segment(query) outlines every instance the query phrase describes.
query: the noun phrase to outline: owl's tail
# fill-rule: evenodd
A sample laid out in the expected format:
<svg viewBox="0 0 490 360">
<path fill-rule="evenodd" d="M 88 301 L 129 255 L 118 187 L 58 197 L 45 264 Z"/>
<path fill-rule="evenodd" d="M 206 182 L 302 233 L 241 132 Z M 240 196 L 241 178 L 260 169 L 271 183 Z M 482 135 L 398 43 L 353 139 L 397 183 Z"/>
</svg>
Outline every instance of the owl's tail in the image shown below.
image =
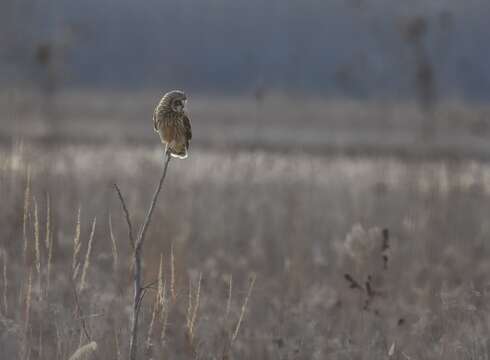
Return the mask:
<svg viewBox="0 0 490 360">
<path fill-rule="evenodd" d="M 187 151 L 185 151 L 181 153 L 175 153 L 171 151 L 170 153 L 172 157 L 180 159 L 185 159 L 189 156 L 188 155 Z"/>
<path fill-rule="evenodd" d="M 182 146 L 170 146 L 168 147 L 168 151 L 169 151 L 171 156 L 175 158 L 181 159 L 185 159 L 188 157 L 188 153 L 187 148 L 185 145 L 180 145 Z"/>
</svg>

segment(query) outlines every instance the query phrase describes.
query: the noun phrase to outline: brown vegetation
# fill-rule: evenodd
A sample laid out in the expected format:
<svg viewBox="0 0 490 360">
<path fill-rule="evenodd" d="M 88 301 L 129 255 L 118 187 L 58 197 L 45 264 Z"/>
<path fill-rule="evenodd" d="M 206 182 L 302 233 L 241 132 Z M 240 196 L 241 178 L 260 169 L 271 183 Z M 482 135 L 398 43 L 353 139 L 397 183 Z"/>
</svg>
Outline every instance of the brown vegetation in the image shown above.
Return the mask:
<svg viewBox="0 0 490 360">
<path fill-rule="evenodd" d="M 490 169 L 488 165 L 469 162 L 405 162 L 391 158 L 371 159 L 328 158 L 297 153 L 287 155 L 240 151 L 225 155 L 196 148 L 189 160 L 173 163 L 148 233 L 142 276 L 145 294 L 141 307 L 139 353 L 142 358 L 294 359 L 342 359 L 351 358 L 472 359 L 488 357 L 487 324 L 489 317 L 487 223 Z M 127 359 L 132 293 L 130 245 L 124 216 L 112 185 L 116 181 L 124 190 L 133 221 L 140 223 L 144 218 L 152 187 L 162 167 L 161 150 L 124 146 L 68 146 L 55 149 L 28 147 L 20 144 L 2 151 L 0 161 L 1 220 L 0 347 L 11 358 L 34 359 L 66 359 L 85 355 L 89 358 Z"/>
</svg>

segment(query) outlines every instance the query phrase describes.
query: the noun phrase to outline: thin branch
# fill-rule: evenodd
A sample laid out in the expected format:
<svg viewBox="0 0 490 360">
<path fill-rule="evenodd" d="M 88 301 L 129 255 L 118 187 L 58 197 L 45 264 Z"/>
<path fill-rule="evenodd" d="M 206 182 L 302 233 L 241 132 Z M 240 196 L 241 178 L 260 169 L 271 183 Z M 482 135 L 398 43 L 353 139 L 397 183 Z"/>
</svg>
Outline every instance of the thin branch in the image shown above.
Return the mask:
<svg viewBox="0 0 490 360">
<path fill-rule="evenodd" d="M 117 193 L 122 206 L 123 211 L 124 211 L 128 228 L 128 235 L 132 248 L 135 249 L 135 243 L 133 233 L 132 223 L 131 222 L 129 212 L 127 208 L 126 203 L 122 194 L 117 184 L 114 184 L 114 187 Z"/>
<path fill-rule="evenodd" d="M 142 302 L 145 295 L 147 291 L 147 289 L 142 289 L 142 290 L 138 299 L 136 305 L 137 312 L 139 312 L 141 305 Z"/>
<path fill-rule="evenodd" d="M 84 315 L 83 314 L 80 304 L 78 295 L 75 284 L 72 281 L 72 284 L 74 296 L 76 308 L 76 312 L 78 320 L 80 320 L 84 334 L 89 342 L 93 341 L 92 340 L 90 335 L 87 329 Z"/>
<path fill-rule="evenodd" d="M 151 221 L 152 215 L 158 199 L 159 194 L 162 188 L 163 183 L 166 176 L 167 171 L 168 167 L 171 157 L 169 153 L 167 153 L 163 171 L 158 185 L 153 196 L 151 204 L 143 224 L 139 235 L 136 243 L 136 247 L 141 247 L 145 239 L 147 229 Z"/>
<path fill-rule="evenodd" d="M 155 289 L 154 286 L 154 285 L 158 283 L 158 280 L 155 280 L 150 283 L 142 287 L 142 289 Z"/>
<path fill-rule="evenodd" d="M 155 190 L 151 203 L 137 239 L 134 245 L 133 260 L 134 264 L 133 273 L 134 299 L 133 297 L 133 310 L 131 322 L 130 337 L 130 351 L 129 360 L 136 360 L 137 353 L 138 331 L 138 325 L 140 308 L 144 295 L 148 289 L 141 286 L 142 278 L 142 246 L 144 242 L 147 230 L 161 190 L 165 179 L 169 163 L 171 158 L 170 154 L 166 151 L 166 157 L 163 170 L 158 184 Z M 119 199 L 123 199 L 121 195 Z"/>
<path fill-rule="evenodd" d="M 158 282 L 156 281 L 153 282 L 140 288 L 140 295 L 137 304 L 138 310 L 140 307 L 144 297 L 149 290 L 157 290 L 153 285 Z"/>
</svg>

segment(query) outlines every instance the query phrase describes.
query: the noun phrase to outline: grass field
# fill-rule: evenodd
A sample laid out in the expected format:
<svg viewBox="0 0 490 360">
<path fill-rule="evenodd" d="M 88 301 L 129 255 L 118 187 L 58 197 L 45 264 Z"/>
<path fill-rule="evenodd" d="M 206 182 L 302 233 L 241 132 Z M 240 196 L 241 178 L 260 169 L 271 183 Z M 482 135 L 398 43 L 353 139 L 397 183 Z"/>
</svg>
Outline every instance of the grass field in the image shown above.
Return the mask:
<svg viewBox="0 0 490 360">
<path fill-rule="evenodd" d="M 239 146 L 237 138 L 230 143 L 220 142 L 212 124 L 195 122 L 195 144 L 187 161 L 172 161 L 144 248 L 144 283 L 146 288 L 139 334 L 141 359 L 488 359 L 489 355 L 489 311 L 490 163 L 454 156 L 449 159 L 418 156 L 389 156 L 389 152 L 352 156 L 298 147 Z M 132 114 L 111 132 L 117 121 L 110 109 L 102 108 L 109 120 L 89 126 L 71 112 L 57 137 L 66 141 L 38 140 L 50 132 L 28 120 L 4 127 L 4 139 L 25 138 L 4 143 L 0 151 L 0 335 L 1 358 L 42 359 L 98 359 L 127 359 L 130 309 L 132 298 L 130 249 L 125 220 L 113 184 L 120 186 L 135 225 L 141 224 L 163 165 L 162 152 L 150 128 L 131 123 Z M 460 110 L 469 117 L 459 133 L 449 125 L 444 132 L 461 139 L 468 135 L 483 140 L 483 135 L 470 132 L 473 119 L 486 123 L 485 111 Z M 269 122 L 289 131 L 299 126 L 287 120 L 283 123 Z M 231 103 L 227 114 L 237 111 L 237 125 L 243 115 Z M 338 121 L 339 127 L 354 128 L 354 115 L 349 115 L 350 126 Z M 320 114 L 311 129 L 323 130 Z M 341 114 L 357 114 L 356 108 L 348 107 Z M 206 113 L 198 102 L 195 111 L 199 114 Z"/>
<path fill-rule="evenodd" d="M 259 151 L 219 152 L 195 148 L 189 161 L 172 162 L 145 249 L 144 284 L 153 284 L 144 300 L 141 340 L 145 344 L 152 315 L 161 255 L 167 315 L 163 341 L 160 320 L 154 323 L 151 335 L 153 358 L 187 358 L 199 353 L 199 358 L 270 359 L 378 359 L 382 358 L 439 359 L 488 359 L 488 261 L 490 166 L 473 162 L 403 161 L 392 158 L 355 158 L 314 156 L 304 153 L 284 155 Z M 125 358 L 127 347 L 128 307 L 131 301 L 127 237 L 124 220 L 112 184 L 117 182 L 126 196 L 134 221 L 141 222 L 162 162 L 159 148 L 119 146 L 66 146 L 49 149 L 19 144 L 1 151 L 1 194 L 2 262 L 0 344 L 8 358 L 65 359 L 90 339 L 99 345 L 93 358 Z M 189 286 L 192 290 L 191 301 L 194 305 L 200 276 L 199 306 L 196 311 L 192 347 L 188 338 Z M 250 276 L 257 276 L 237 335 L 231 342 L 249 287 Z M 74 246 L 79 208 L 80 212 L 80 247 L 73 263 Z M 90 252 L 88 246 L 93 224 L 94 232 Z M 71 278 L 78 265 L 78 276 Z M 73 289 L 78 288 L 77 302 Z"/>
</svg>

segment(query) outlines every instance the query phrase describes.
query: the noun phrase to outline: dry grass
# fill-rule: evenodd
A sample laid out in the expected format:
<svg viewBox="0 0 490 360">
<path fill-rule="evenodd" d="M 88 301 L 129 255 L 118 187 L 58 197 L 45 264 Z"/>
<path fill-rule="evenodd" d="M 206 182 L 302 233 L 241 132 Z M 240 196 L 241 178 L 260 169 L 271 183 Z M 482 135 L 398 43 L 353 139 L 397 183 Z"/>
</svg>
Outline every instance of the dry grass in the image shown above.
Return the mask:
<svg viewBox="0 0 490 360">
<path fill-rule="evenodd" d="M 69 359 L 70 360 L 78 360 L 87 359 L 90 354 L 96 351 L 97 351 L 97 343 L 95 342 L 91 342 L 89 343 L 84 345 L 77 349 Z"/>
<path fill-rule="evenodd" d="M 489 257 L 490 165 L 474 162 L 406 162 L 391 158 L 330 158 L 305 154 L 276 154 L 264 152 L 213 152 L 196 148 L 186 162 L 174 162 L 148 234 L 143 272 L 146 295 L 141 309 L 140 355 L 155 359 L 186 357 L 225 359 L 352 359 L 484 359 L 488 358 L 489 286 Z M 128 191 L 126 199 L 135 221 L 143 219 L 153 183 L 161 169 L 161 150 L 127 146 L 105 147 L 70 146 L 57 150 L 20 146 L 0 152 L 0 194 L 5 204 L 0 210 L 1 246 L 0 267 L 0 347 L 6 357 L 26 359 L 68 359 L 93 340 L 98 350 L 86 358 L 127 358 L 129 313 L 132 297 L 130 273 L 131 246 L 127 240 L 126 223 L 111 185 L 116 181 Z M 74 284 L 84 284 L 83 291 L 73 291 Z M 42 291 L 37 290 L 38 279 L 42 279 Z"/>
<path fill-rule="evenodd" d="M 8 281 L 7 272 L 8 262 L 7 255 L 5 251 L 1 251 L 2 259 L 2 292 L 3 308 L 3 312 L 4 316 L 8 316 L 9 311 L 7 294 L 8 296 Z"/>
<path fill-rule="evenodd" d="M 239 317 L 232 336 L 231 338 L 231 342 L 235 341 L 237 339 L 240 328 L 241 325 L 244 318 L 245 312 L 255 283 L 256 277 L 254 273 L 250 279 L 250 283 L 247 294 L 242 305 Z"/>
<path fill-rule="evenodd" d="M 86 253 L 86 254 L 81 275 L 80 284 L 80 289 L 83 290 L 87 287 L 87 282 L 86 280 L 87 276 L 87 272 L 90 266 L 91 257 L 95 232 L 96 224 L 96 218 L 94 218 L 92 222 L 91 230 L 87 248 Z"/>
<path fill-rule="evenodd" d="M 73 241 L 72 264 L 72 277 L 74 281 L 78 276 L 79 271 L 80 267 L 79 256 L 81 248 L 80 233 L 81 235 L 81 207 L 79 207 L 78 212 L 75 231 L 75 235 Z"/>
</svg>

